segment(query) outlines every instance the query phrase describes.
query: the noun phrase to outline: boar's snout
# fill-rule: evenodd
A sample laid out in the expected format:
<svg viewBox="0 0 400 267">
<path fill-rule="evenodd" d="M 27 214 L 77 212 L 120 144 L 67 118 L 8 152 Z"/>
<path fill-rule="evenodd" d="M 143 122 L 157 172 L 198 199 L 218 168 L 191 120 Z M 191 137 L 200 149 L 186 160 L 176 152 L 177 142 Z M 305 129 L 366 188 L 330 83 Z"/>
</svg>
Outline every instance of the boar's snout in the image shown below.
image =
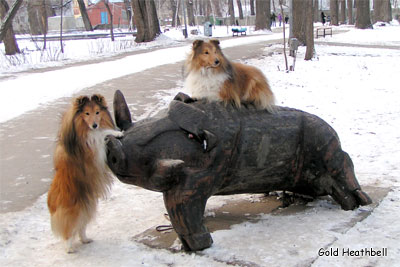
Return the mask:
<svg viewBox="0 0 400 267">
<path fill-rule="evenodd" d="M 125 172 L 126 170 L 126 158 L 124 153 L 122 147 L 121 141 L 116 138 L 113 136 L 107 136 L 106 139 L 106 146 L 107 162 L 111 170 L 116 174 L 121 174 Z"/>
</svg>

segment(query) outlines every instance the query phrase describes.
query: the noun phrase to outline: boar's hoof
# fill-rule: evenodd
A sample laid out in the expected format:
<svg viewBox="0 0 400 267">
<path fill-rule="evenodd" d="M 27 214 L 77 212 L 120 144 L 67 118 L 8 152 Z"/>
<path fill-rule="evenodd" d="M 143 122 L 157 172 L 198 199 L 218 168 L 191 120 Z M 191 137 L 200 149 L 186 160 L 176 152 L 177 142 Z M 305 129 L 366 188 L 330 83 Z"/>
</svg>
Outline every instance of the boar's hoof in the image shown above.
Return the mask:
<svg viewBox="0 0 400 267">
<path fill-rule="evenodd" d="M 211 247 L 213 241 L 211 237 L 210 233 L 206 232 L 204 233 L 181 235 L 179 237 L 182 243 L 182 248 L 186 251 L 196 251 L 205 249 Z"/>
</svg>

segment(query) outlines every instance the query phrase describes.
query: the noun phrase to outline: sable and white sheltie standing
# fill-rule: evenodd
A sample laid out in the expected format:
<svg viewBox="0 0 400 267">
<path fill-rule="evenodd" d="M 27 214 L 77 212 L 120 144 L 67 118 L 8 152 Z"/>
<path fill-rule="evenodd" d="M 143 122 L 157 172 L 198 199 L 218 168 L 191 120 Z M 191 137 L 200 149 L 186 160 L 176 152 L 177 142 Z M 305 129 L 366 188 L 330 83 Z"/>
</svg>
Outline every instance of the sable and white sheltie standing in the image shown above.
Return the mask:
<svg viewBox="0 0 400 267">
<path fill-rule="evenodd" d="M 266 109 L 272 113 L 274 109 L 274 96 L 266 78 L 260 70 L 254 67 L 238 63 L 231 62 L 225 57 L 220 48 L 218 40 L 211 40 L 208 42 L 201 40 L 197 40 L 193 42 L 192 50 L 185 64 L 185 86 L 192 98 L 202 99 L 203 98 L 213 101 L 217 101 L 221 100 L 227 103 L 232 102 L 235 106 L 240 107 L 242 103 L 252 103 L 259 109 Z"/>
<path fill-rule="evenodd" d="M 78 234 L 82 243 L 89 243 L 93 240 L 86 238 L 86 226 L 96 213 L 97 202 L 100 197 L 105 197 L 112 183 L 112 178 L 106 164 L 105 137 L 110 134 L 119 137 L 123 134 L 114 130 L 115 127 L 103 96 L 94 94 L 90 97 L 84 96 L 76 98 L 68 111 L 64 114 L 59 132 L 57 144 L 54 157 L 55 175 L 48 193 L 48 206 L 51 216 L 51 226 L 54 234 L 63 238 L 66 242 L 68 254 L 74 252 L 72 243 Z"/>
</svg>

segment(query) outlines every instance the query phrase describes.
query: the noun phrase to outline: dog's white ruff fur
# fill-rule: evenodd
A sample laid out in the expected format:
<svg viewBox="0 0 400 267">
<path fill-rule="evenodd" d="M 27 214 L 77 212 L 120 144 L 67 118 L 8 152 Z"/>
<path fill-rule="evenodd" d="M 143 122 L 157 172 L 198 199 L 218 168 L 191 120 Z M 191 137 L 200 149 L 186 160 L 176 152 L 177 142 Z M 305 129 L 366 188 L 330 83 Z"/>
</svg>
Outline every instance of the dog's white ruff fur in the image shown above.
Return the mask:
<svg viewBox="0 0 400 267">
<path fill-rule="evenodd" d="M 219 73 L 215 73 L 214 68 L 202 68 L 199 70 L 191 70 L 186 78 L 184 85 L 189 94 L 192 98 L 201 99 L 206 99 L 210 101 L 219 101 L 220 99 L 219 93 L 221 88 L 223 84 L 229 77 L 229 75 L 223 72 Z"/>
</svg>

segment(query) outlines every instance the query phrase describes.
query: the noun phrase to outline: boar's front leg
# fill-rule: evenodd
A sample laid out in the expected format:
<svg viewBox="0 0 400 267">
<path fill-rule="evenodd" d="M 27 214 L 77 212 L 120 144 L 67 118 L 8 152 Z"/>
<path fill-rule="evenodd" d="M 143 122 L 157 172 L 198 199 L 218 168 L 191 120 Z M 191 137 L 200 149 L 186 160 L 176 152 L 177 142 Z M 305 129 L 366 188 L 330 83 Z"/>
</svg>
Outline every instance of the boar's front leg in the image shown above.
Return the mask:
<svg viewBox="0 0 400 267">
<path fill-rule="evenodd" d="M 327 190 L 334 200 L 338 202 L 344 210 L 351 210 L 356 208 L 361 205 L 367 205 L 372 203 L 370 198 L 361 188 L 355 176 L 353 163 L 348 154 L 341 149 L 338 141 L 335 138 L 329 145 L 324 157 L 325 164 L 327 168 L 329 176 L 331 177 L 331 182 L 327 184 Z"/>
<path fill-rule="evenodd" d="M 213 241 L 209 232 L 203 222 L 203 216 L 208 196 L 201 194 L 200 190 L 192 189 L 194 190 L 181 190 L 177 187 L 164 193 L 164 200 L 171 222 L 183 245 L 183 249 L 187 251 L 195 251 L 204 249 L 209 247 L 212 245 Z"/>
</svg>

